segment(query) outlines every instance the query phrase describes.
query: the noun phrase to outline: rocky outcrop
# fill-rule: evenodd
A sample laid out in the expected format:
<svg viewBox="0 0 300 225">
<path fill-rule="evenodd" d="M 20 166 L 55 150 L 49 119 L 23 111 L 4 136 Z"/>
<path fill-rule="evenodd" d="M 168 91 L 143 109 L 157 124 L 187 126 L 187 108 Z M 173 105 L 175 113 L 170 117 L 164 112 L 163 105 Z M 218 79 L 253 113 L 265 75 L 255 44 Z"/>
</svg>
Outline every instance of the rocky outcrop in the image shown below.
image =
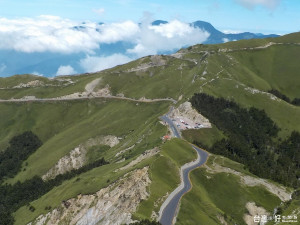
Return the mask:
<svg viewBox="0 0 300 225">
<path fill-rule="evenodd" d="M 35 80 L 31 81 L 27 82 L 29 83 L 23 84 L 25 83 L 20 83 L 20 84 L 13 87 L 14 88 L 22 88 L 35 87 L 44 86 L 44 82 L 39 80 Z"/>
<path fill-rule="evenodd" d="M 86 162 L 86 154 L 88 150 L 89 147 L 100 145 L 107 145 L 111 147 L 112 147 L 118 144 L 119 142 L 118 138 L 116 136 L 108 135 L 106 136 L 102 136 L 95 138 L 90 139 L 84 143 L 80 145 L 71 151 L 65 156 L 60 159 L 59 160 L 47 173 L 42 176 L 42 180 L 47 180 L 55 178 L 57 175 L 66 173 L 74 169 L 78 169 L 82 167 Z"/>
<path fill-rule="evenodd" d="M 131 216 L 136 210 L 141 201 L 147 199 L 149 195 L 146 190 L 151 181 L 149 178 L 148 167 L 143 167 L 145 168 L 135 170 L 125 175 L 125 176 L 114 183 L 92 195 L 80 195 L 75 198 L 65 201 L 57 208 L 45 215 L 40 215 L 35 221 L 28 224 L 29 225 L 56 225 L 60 224 L 77 225 L 105 225 L 113 225 L 128 224 L 134 221 Z"/>
<path fill-rule="evenodd" d="M 74 149 L 68 154 L 60 159 L 47 173 L 42 176 L 42 180 L 47 180 L 55 178 L 57 175 L 66 173 L 67 172 L 72 170 L 73 169 L 78 169 L 82 167 L 85 164 L 86 160 L 86 149 L 81 145 L 79 146 Z"/>
</svg>

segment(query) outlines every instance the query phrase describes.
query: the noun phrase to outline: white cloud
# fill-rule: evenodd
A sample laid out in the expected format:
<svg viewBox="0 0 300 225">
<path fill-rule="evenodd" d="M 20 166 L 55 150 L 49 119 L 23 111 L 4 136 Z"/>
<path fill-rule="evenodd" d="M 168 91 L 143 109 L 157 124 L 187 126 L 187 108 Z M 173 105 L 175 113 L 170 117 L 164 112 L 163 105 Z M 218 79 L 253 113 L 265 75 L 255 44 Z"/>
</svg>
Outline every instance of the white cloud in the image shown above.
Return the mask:
<svg viewBox="0 0 300 225">
<path fill-rule="evenodd" d="M 14 19 L 0 18 L 0 49 L 10 49 L 27 53 L 38 52 L 43 52 L 47 51 L 52 52 L 66 53 L 85 52 L 91 53 L 95 49 L 99 48 L 99 44 L 104 43 L 112 43 L 117 41 L 130 40 L 132 36 L 138 32 L 138 25 L 130 21 L 102 25 L 90 22 L 80 23 L 54 16 L 40 16 L 35 19 L 30 18 Z"/>
<path fill-rule="evenodd" d="M 100 9 L 95 9 L 92 11 L 101 16 L 105 13 L 105 9 L 103 8 L 98 8 Z"/>
<path fill-rule="evenodd" d="M 132 59 L 124 55 L 120 54 L 112 54 L 114 55 L 104 57 L 88 56 L 80 61 L 80 64 L 84 71 L 89 72 L 95 72 L 110 68 L 111 68 L 118 65 L 124 64 L 132 60 Z"/>
<path fill-rule="evenodd" d="M 276 8 L 279 4 L 282 1 L 280 0 L 235 0 L 236 2 L 249 9 L 252 9 L 256 7 L 257 6 L 262 6 L 272 10 Z"/>
<path fill-rule="evenodd" d="M 223 30 L 222 32 L 226 34 L 237 34 L 242 33 L 242 31 L 234 30 Z"/>
<path fill-rule="evenodd" d="M 98 41 L 101 43 L 114 43 L 118 41 L 131 41 L 134 36 L 139 32 L 139 25 L 131 21 L 123 21 L 125 22 L 108 24 L 103 24 L 99 27 L 100 31 L 100 33 L 98 37 Z"/>
<path fill-rule="evenodd" d="M 38 76 L 43 76 L 45 75 L 36 71 L 32 72 L 31 74 Z"/>
<path fill-rule="evenodd" d="M 72 75 L 77 73 L 73 68 L 72 66 L 68 65 L 66 66 L 60 66 L 57 71 L 56 76 L 63 75 Z"/>
<path fill-rule="evenodd" d="M 4 71 L 7 67 L 3 62 L 0 66 L 0 73 Z"/>
<path fill-rule="evenodd" d="M 224 43 L 231 41 L 227 38 L 224 38 L 222 39 Z"/>
<path fill-rule="evenodd" d="M 93 72 L 98 71 L 128 62 L 138 57 L 163 52 L 173 51 L 182 47 L 204 42 L 209 37 L 209 33 L 198 28 L 193 27 L 186 23 L 174 20 L 169 23 L 156 26 L 151 25 L 152 20 L 150 15 L 146 14 L 141 24 L 130 21 L 124 21 L 116 23 L 105 24 L 101 24 L 89 21 L 82 23 L 59 17 L 46 15 L 32 18 L 9 19 L 0 17 L 0 50 L 12 50 L 20 52 L 32 53 L 37 52 L 46 52 L 69 54 L 74 54 L 83 52 L 89 56 L 80 60 L 79 65 L 83 68 L 85 72 Z M 106 52 L 101 53 L 101 45 L 117 43 L 118 41 L 129 42 L 133 47 L 127 50 L 127 55 L 119 54 L 114 54 L 110 56 L 95 56 L 95 50 L 100 48 L 100 54 L 106 55 Z M 71 65 L 63 65 L 58 68 L 56 75 L 66 75 L 75 74 L 76 72 Z M 97 9 L 97 13 L 103 13 L 104 9 Z M 4 65 L 0 65 L 0 71 L 5 69 Z"/>
<path fill-rule="evenodd" d="M 134 56 L 143 56 L 149 54 L 154 54 L 160 51 L 168 51 L 180 48 L 183 46 L 204 42 L 209 35 L 208 33 L 197 28 L 192 27 L 188 24 L 175 20 L 167 24 L 162 24 L 158 26 L 152 26 L 149 17 L 140 25 L 131 21 L 125 21 L 117 23 L 101 24 L 90 22 L 80 23 L 54 16 L 40 16 L 36 18 L 9 19 L 0 17 L 0 49 L 8 49 L 27 53 L 38 52 L 52 52 L 69 54 L 74 53 L 83 52 L 91 54 L 103 44 L 108 44 L 115 43 L 119 41 L 123 41 L 130 42 L 136 46 L 132 49 L 128 50 L 128 53 L 137 54 Z M 101 8 L 97 11 L 103 11 Z"/>
<path fill-rule="evenodd" d="M 151 54 L 156 54 L 160 51 L 169 51 L 180 48 L 184 46 L 191 45 L 204 42 L 209 36 L 208 32 L 193 27 L 188 24 L 181 22 L 177 20 L 174 20 L 169 23 L 165 24 L 161 24 L 158 26 L 152 26 L 147 22 L 142 24 L 142 25 L 135 41 L 137 43 L 133 49 L 129 49 L 127 53 L 133 53 L 140 57 Z"/>
</svg>

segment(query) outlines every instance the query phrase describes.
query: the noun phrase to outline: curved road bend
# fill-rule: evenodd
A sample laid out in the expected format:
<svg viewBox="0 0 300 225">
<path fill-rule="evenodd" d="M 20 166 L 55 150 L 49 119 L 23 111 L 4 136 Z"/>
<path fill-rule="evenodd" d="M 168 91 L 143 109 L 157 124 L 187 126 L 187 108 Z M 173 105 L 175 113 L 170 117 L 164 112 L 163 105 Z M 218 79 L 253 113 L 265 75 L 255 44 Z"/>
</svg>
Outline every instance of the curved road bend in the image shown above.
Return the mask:
<svg viewBox="0 0 300 225">
<path fill-rule="evenodd" d="M 162 212 L 160 212 L 159 222 L 163 225 L 172 225 L 174 220 L 174 218 L 176 218 L 180 200 L 181 200 L 182 196 L 190 190 L 192 186 L 189 177 L 190 170 L 191 171 L 203 165 L 206 161 L 208 157 L 208 153 L 205 151 L 191 144 L 191 145 L 196 151 L 198 155 L 198 157 L 196 161 L 190 163 L 185 167 L 183 166 L 181 170 L 181 175 L 182 181 L 180 186 L 173 191 L 165 201 L 166 205 L 164 203 L 161 207 Z M 164 121 L 168 123 L 172 130 L 176 138 L 181 138 L 181 136 L 179 132 L 173 122 L 169 117 L 168 119 L 168 114 L 161 117 L 160 118 Z"/>
</svg>

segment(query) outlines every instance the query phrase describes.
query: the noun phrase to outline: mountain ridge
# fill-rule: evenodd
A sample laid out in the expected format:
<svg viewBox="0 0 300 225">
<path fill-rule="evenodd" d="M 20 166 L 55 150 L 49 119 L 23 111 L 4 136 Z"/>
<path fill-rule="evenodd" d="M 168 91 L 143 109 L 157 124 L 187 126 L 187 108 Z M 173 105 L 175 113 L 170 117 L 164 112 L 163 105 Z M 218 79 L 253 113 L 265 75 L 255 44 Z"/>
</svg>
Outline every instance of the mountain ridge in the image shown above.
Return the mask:
<svg viewBox="0 0 300 225">
<path fill-rule="evenodd" d="M 174 138 L 165 142 L 161 139 L 170 134 L 167 127 L 158 119 L 173 107 L 179 111 L 178 115 L 187 117 L 190 111 L 183 107 L 196 93 L 203 93 L 216 98 L 234 102 L 245 111 L 255 106 L 254 115 L 260 118 L 257 110 L 275 122 L 279 128 L 278 135 L 274 141 L 287 140 L 294 130 L 300 132 L 300 108 L 274 96 L 269 90 L 276 90 L 292 99 L 300 96 L 299 64 L 300 32 L 276 38 L 245 40 L 213 45 L 196 45 L 185 48 L 172 55 L 154 55 L 141 58 L 129 63 L 95 73 L 51 78 L 23 75 L 0 79 L 0 99 L 9 100 L 0 104 L 0 128 L 0 145 L 3 150 L 9 145 L 9 140 L 17 134 L 29 130 L 37 135 L 44 144 L 24 161 L 21 169 L 16 176 L 4 180 L 9 184 L 19 184 L 36 176 L 41 177 L 58 162 L 73 151 L 86 143 L 95 143 L 98 138 L 111 135 L 120 142 L 113 147 L 97 145 L 86 148 L 86 163 L 103 157 L 109 164 L 94 168 L 66 180 L 42 196 L 17 210 L 13 215 L 17 225 L 22 225 L 30 222 L 37 223 L 36 218 L 48 218 L 59 210 L 66 213 L 70 203 L 79 202 L 83 199 L 93 199 L 100 190 L 117 185 L 129 174 L 144 168 L 148 171 L 151 183 L 147 182 L 147 193 L 135 212 L 127 211 L 136 219 L 155 219 L 162 203 L 180 182 L 178 171 L 182 165 L 195 159 L 195 153 L 186 141 Z M 249 204 L 264 208 L 271 216 L 274 209 L 281 204 L 284 214 L 300 208 L 296 196 L 288 203 L 284 202 L 267 188 L 255 185 L 258 178 L 251 173 L 246 166 L 223 157 L 211 154 L 206 166 L 193 172 L 191 177 L 193 185 L 192 191 L 182 198 L 182 206 L 179 212 L 178 224 L 195 224 L 200 221 L 207 224 L 220 224 L 222 220 L 230 224 L 246 224 L 244 217 L 247 213 Z M 189 129 L 185 136 L 189 141 L 204 144 L 209 147 L 228 136 L 217 121 L 211 128 Z M 285 187 L 275 182 L 264 178 L 263 183 L 267 186 L 273 185 L 289 192 L 295 191 L 290 187 Z M 169 101 L 153 102 L 146 102 L 145 99 L 164 99 Z M 222 111 L 225 115 L 234 115 L 232 109 Z M 13 101 L 27 97 L 32 97 L 25 101 Z M 43 98 L 54 98 L 51 102 L 43 101 Z M 121 200 L 128 203 L 128 199 L 125 194 Z M 68 221 L 69 217 L 64 217 L 59 222 Z M 87 210 L 81 205 L 82 215 Z M 33 96 L 41 100 L 32 102 Z M 149 154 L 152 149 L 156 149 L 155 154 Z M 95 206 L 89 202 L 88 207 Z M 55 102 L 55 98 L 63 99 Z"/>
<path fill-rule="evenodd" d="M 227 42 L 231 41 L 235 41 L 245 39 L 259 39 L 275 37 L 279 37 L 281 35 L 273 34 L 269 34 L 253 33 L 249 32 L 233 33 L 224 33 L 219 30 L 217 30 L 211 23 L 204 21 L 198 20 L 189 24 L 195 28 L 199 28 L 208 32 L 210 35 L 206 41 L 202 43 L 205 44 L 215 44 Z M 156 20 L 152 22 L 152 25 L 154 25 L 158 26 L 162 24 L 166 24 L 169 22 L 167 21 L 160 20 Z"/>
<path fill-rule="evenodd" d="M 49 77 L 55 76 L 60 66 L 70 65 L 76 73 L 84 73 L 85 71 L 80 65 L 81 60 L 86 57 L 86 53 L 81 52 L 69 54 L 50 52 L 41 52 L 27 53 L 10 50 L 0 50 L 0 69 L 1 67 L 0 73 L 5 74 L 9 76 L 17 74 L 34 73 Z M 202 30 L 206 30 L 210 35 L 204 44 L 210 44 L 223 43 L 229 41 L 244 39 L 272 37 L 277 35 L 258 35 L 246 32 L 239 34 L 225 34 L 213 27 L 210 23 L 202 21 L 196 21 L 188 25 L 198 28 Z M 101 43 L 100 48 L 98 49 L 94 49 L 94 55 L 101 57 L 107 57 L 116 54 L 121 54 L 133 60 L 136 58 L 131 55 L 133 54 L 128 54 L 127 50 L 134 48 L 135 44 L 127 40 L 128 41 L 120 41 L 113 43 Z M 86 23 L 83 23 L 78 26 L 74 26 L 72 29 L 83 32 L 91 29 L 95 29 L 95 32 L 101 32 L 96 28 L 89 27 Z M 169 22 L 162 20 L 156 20 L 149 24 L 156 26 L 167 24 Z M 168 54 L 175 53 L 180 47 L 178 49 L 173 49 L 157 52 L 160 54 Z M 98 23 L 99 27 L 105 23 Z M 187 46 L 180 46 L 185 47 Z"/>
</svg>

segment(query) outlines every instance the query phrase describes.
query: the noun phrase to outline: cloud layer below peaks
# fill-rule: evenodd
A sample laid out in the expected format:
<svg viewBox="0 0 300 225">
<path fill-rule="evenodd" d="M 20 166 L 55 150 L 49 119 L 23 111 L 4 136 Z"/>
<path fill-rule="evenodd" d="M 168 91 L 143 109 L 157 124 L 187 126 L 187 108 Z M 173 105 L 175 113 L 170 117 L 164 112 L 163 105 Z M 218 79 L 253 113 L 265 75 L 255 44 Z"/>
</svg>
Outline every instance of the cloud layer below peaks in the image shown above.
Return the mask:
<svg viewBox="0 0 300 225">
<path fill-rule="evenodd" d="M 186 23 L 176 20 L 174 20 L 166 24 L 162 24 L 155 26 L 145 21 L 140 24 L 129 20 L 116 23 L 105 24 L 92 22 L 87 22 L 81 23 L 55 16 L 44 16 L 46 15 L 35 18 L 28 18 L 14 19 L 0 18 L 0 50 L 11 50 L 28 53 L 39 52 L 51 52 L 67 54 L 82 52 L 89 54 L 93 54 L 94 50 L 101 48 L 101 44 L 111 44 L 122 41 L 132 43 L 134 47 L 127 50 L 128 54 L 134 54 L 137 56 L 143 56 L 147 54 L 154 54 L 160 51 L 169 51 L 183 46 L 201 43 L 207 39 L 209 35 L 207 32 L 193 27 Z"/>
</svg>

